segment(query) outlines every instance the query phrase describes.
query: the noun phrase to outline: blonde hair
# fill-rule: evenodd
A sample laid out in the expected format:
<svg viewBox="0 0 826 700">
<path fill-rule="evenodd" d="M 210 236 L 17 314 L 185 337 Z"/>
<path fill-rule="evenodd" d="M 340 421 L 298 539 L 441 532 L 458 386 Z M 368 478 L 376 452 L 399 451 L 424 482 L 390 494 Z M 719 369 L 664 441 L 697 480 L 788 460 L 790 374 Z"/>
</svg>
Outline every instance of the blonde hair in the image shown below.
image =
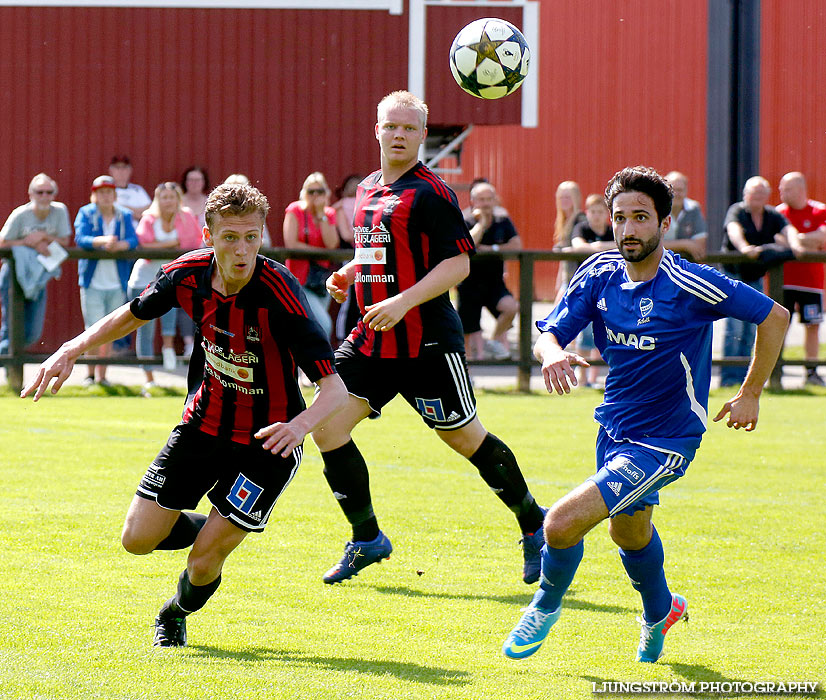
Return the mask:
<svg viewBox="0 0 826 700">
<path fill-rule="evenodd" d="M 581 205 L 582 201 L 581 191 L 579 185 L 573 181 L 563 181 L 558 185 L 555 196 L 556 200 L 556 217 L 554 227 L 554 245 L 569 245 L 570 241 L 570 236 L 576 214 L 582 211 Z M 568 217 L 559 205 L 559 199 L 561 194 L 566 191 L 571 194 L 573 201 L 573 210 L 571 215 Z"/>
<path fill-rule="evenodd" d="M 177 182 L 172 181 L 168 181 L 159 184 L 155 189 L 152 202 L 145 212 L 157 218 L 161 216 L 159 200 L 160 194 L 164 191 L 172 191 L 176 194 L 178 202 L 176 210 L 176 214 L 181 211 L 183 198 L 183 190 Z"/>
<path fill-rule="evenodd" d="M 425 102 L 413 94 L 407 91 L 399 90 L 386 95 L 377 105 L 377 122 L 381 122 L 383 113 L 393 106 L 412 109 L 419 113 L 421 120 L 421 125 L 423 129 L 427 126 L 427 122 L 429 111 Z"/>
<path fill-rule="evenodd" d="M 320 172 L 316 171 L 307 176 L 304 181 L 300 190 L 299 197 L 302 201 L 307 202 L 307 191 L 311 185 L 315 183 L 321 186 L 325 191 L 328 197 L 331 191 L 324 175 Z"/>
<path fill-rule="evenodd" d="M 267 198 L 256 188 L 250 185 L 244 185 L 222 184 L 215 188 L 210 194 L 205 205 L 205 221 L 209 230 L 213 231 L 213 225 L 219 217 L 232 216 L 244 216 L 258 212 L 264 222 L 269 211 L 269 204 Z"/>
</svg>

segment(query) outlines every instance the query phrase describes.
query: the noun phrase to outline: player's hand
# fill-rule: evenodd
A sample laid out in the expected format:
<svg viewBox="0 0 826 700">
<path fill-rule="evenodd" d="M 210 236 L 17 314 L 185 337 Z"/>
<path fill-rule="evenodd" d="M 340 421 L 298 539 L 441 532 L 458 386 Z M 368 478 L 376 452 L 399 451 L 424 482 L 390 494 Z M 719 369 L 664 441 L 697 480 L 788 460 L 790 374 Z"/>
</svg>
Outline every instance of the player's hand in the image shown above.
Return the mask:
<svg viewBox="0 0 826 700">
<path fill-rule="evenodd" d="M 387 331 L 393 328 L 402 319 L 409 309 L 405 301 L 400 295 L 396 295 L 375 304 L 365 307 L 366 312 L 363 318 L 363 322 L 371 329 L 377 331 Z"/>
<path fill-rule="evenodd" d="M 264 440 L 262 447 L 266 450 L 285 458 L 289 456 L 291 452 L 303 442 L 307 431 L 295 424 L 295 420 L 288 423 L 277 422 L 259 430 L 254 434 L 257 439 Z"/>
<path fill-rule="evenodd" d="M 739 392 L 736 396 L 729 401 L 725 403 L 719 412 L 713 420 L 716 423 L 728 415 L 727 426 L 738 430 L 743 427 L 746 432 L 753 431 L 757 426 L 759 410 L 759 398 L 752 395 Z"/>
<path fill-rule="evenodd" d="M 591 367 L 589 363 L 581 355 L 561 350 L 556 352 L 547 352 L 542 359 L 542 373 L 547 391 L 551 394 L 555 392 L 560 395 L 569 394 L 571 390 L 571 385 L 575 386 L 578 384 L 573 366 Z"/>
<path fill-rule="evenodd" d="M 334 271 L 327 279 L 325 285 L 328 292 L 333 299 L 339 303 L 343 303 L 347 299 L 349 284 L 346 275 L 339 271 Z"/>
<path fill-rule="evenodd" d="M 67 350 L 62 348 L 51 356 L 41 365 L 35 378 L 27 385 L 23 389 L 20 394 L 21 399 L 34 393 L 33 401 L 38 401 L 48 388 L 52 380 L 57 378 L 51 390 L 51 394 L 56 394 L 71 374 L 76 358 Z"/>
</svg>

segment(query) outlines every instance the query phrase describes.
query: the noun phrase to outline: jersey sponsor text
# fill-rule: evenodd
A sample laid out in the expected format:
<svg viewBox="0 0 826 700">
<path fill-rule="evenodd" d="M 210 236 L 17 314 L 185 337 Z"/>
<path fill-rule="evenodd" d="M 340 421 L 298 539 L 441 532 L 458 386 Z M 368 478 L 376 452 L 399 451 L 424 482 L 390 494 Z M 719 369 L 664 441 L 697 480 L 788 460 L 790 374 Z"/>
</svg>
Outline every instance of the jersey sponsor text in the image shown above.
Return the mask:
<svg viewBox="0 0 826 700">
<path fill-rule="evenodd" d="M 358 271 L 355 276 L 355 282 L 364 284 L 375 283 L 391 283 L 395 282 L 395 275 L 389 274 L 364 274 Z"/>
<path fill-rule="evenodd" d="M 652 337 L 643 335 L 639 336 L 635 334 L 626 334 L 622 332 L 617 333 L 606 326 L 607 335 L 609 340 L 616 343 L 646 351 L 654 350 L 656 346 L 656 339 Z"/>
</svg>

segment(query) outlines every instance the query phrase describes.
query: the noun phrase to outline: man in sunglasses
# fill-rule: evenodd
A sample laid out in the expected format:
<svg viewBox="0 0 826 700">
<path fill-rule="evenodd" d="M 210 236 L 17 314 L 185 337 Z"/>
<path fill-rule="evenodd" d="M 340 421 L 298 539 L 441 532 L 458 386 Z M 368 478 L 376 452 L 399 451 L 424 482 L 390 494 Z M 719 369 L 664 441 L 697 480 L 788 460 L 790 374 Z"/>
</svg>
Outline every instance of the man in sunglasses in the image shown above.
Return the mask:
<svg viewBox="0 0 826 700">
<path fill-rule="evenodd" d="M 38 255 L 49 256 L 49 245 L 55 241 L 67 242 L 71 234 L 71 226 L 67 207 L 62 203 L 54 201 L 57 190 L 57 183 L 45 173 L 38 173 L 31 181 L 28 188 L 29 202 L 16 208 L 9 216 L 0 233 L 0 248 L 17 248 L 14 254 L 17 276 L 25 295 L 24 312 L 24 340 L 26 347 L 40 338 L 44 323 L 47 299 L 46 284 L 60 267 L 56 267 L 50 272 L 37 259 Z M 0 354 L 9 353 L 9 290 L 11 283 L 10 266 L 4 263 L 0 271 Z"/>
</svg>

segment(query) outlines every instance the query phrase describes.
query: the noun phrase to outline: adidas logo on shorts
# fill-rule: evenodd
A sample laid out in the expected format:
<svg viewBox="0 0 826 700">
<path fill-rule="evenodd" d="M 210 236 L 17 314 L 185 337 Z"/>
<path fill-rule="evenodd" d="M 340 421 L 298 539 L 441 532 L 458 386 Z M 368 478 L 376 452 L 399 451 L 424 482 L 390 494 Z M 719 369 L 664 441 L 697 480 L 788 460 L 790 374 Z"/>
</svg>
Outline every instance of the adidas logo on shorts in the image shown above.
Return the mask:
<svg viewBox="0 0 826 700">
<path fill-rule="evenodd" d="M 618 482 L 607 482 L 607 485 L 612 491 L 616 496 L 619 496 L 621 488 L 621 484 Z"/>
</svg>

